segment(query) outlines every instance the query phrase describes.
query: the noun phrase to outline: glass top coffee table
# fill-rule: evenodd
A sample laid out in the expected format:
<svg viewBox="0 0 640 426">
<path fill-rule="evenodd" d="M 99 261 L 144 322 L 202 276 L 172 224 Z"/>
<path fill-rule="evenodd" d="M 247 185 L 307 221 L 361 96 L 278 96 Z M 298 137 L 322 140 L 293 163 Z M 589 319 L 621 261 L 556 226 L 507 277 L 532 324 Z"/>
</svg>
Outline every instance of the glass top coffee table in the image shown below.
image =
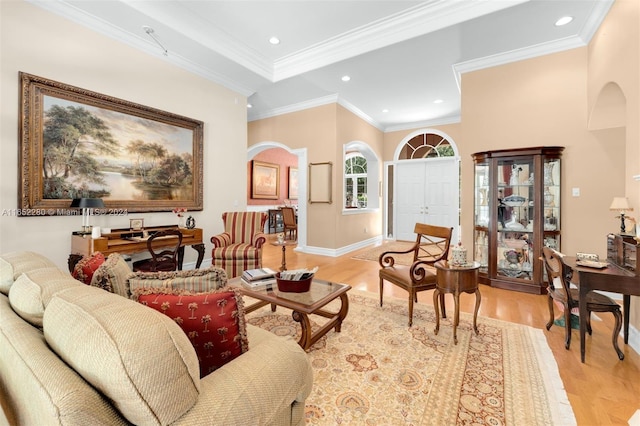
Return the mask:
<svg viewBox="0 0 640 426">
<path fill-rule="evenodd" d="M 277 305 L 293 310 L 292 318 L 301 325 L 301 336 L 298 343 L 305 350 L 309 349 L 312 345 L 332 328 L 337 332 L 341 332 L 341 325 L 348 312 L 349 305 L 347 292 L 351 289 L 350 285 L 331 282 L 319 279 L 313 279 L 309 291 L 301 293 L 285 292 L 279 291 L 276 284 L 270 285 L 263 289 L 256 290 L 247 288 L 242 285 L 239 278 L 230 279 L 228 284 L 240 290 L 245 295 L 259 301 L 245 308 L 247 314 L 271 303 L 271 310 L 275 311 Z M 313 333 L 309 318 L 310 314 L 322 316 L 330 320 Z M 331 312 L 323 309 L 327 304 L 339 298 L 341 303 L 340 309 L 336 312 Z"/>
</svg>

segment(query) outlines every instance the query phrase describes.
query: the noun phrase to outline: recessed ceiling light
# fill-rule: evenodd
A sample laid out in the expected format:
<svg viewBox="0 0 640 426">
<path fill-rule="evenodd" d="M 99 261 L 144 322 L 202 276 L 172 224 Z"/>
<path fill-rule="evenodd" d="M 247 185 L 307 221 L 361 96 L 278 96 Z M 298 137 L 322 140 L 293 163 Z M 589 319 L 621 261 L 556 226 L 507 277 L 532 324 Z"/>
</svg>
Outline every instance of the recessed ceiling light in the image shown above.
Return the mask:
<svg viewBox="0 0 640 426">
<path fill-rule="evenodd" d="M 383 109 L 382 112 L 385 113 L 389 112 L 389 110 L 387 109 Z"/>
<path fill-rule="evenodd" d="M 443 103 L 443 100 L 441 99 L 437 99 L 433 101 L 434 104 L 438 104 Z"/>
<path fill-rule="evenodd" d="M 280 43 L 280 39 L 277 37 L 274 36 L 270 38 L 269 41 L 272 45 L 278 45 Z"/>
<path fill-rule="evenodd" d="M 249 103 L 247 104 L 247 108 L 252 108 L 253 105 Z"/>
<path fill-rule="evenodd" d="M 565 25 L 569 23 L 573 20 L 573 17 L 569 16 L 564 16 L 556 21 L 555 24 L 557 26 L 561 26 Z"/>
<path fill-rule="evenodd" d="M 347 75 L 345 75 L 341 77 L 341 79 L 343 82 L 347 82 L 350 81 L 351 77 Z"/>
</svg>

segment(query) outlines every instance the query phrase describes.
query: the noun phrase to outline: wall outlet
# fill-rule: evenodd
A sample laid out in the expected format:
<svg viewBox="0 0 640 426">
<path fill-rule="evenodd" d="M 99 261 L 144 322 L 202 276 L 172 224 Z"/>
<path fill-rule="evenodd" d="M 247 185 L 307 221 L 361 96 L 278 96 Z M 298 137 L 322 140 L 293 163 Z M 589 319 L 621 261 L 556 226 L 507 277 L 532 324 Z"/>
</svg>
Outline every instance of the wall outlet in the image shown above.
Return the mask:
<svg viewBox="0 0 640 426">
<path fill-rule="evenodd" d="M 365 234 L 368 233 L 368 228 L 366 227 L 364 227 L 364 232 Z"/>
<path fill-rule="evenodd" d="M 580 189 L 579 187 L 576 187 L 572 188 L 572 196 L 575 197 L 579 197 L 580 195 Z"/>
</svg>

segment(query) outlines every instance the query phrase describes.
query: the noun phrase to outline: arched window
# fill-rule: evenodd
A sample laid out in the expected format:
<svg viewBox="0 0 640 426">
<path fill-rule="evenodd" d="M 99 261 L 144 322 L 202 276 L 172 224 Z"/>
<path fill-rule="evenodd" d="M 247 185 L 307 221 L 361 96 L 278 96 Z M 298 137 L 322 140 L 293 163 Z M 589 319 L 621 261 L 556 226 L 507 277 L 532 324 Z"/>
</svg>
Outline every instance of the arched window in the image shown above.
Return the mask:
<svg viewBox="0 0 640 426">
<path fill-rule="evenodd" d="M 358 152 L 347 153 L 345 164 L 345 208 L 367 208 L 367 159 Z"/>
<path fill-rule="evenodd" d="M 379 161 L 375 153 L 366 143 L 359 141 L 353 141 L 344 145 L 344 165 L 343 208 L 345 212 L 357 212 L 363 209 L 371 210 L 379 208 L 380 204 L 379 184 L 380 176 L 380 170 Z"/>
</svg>

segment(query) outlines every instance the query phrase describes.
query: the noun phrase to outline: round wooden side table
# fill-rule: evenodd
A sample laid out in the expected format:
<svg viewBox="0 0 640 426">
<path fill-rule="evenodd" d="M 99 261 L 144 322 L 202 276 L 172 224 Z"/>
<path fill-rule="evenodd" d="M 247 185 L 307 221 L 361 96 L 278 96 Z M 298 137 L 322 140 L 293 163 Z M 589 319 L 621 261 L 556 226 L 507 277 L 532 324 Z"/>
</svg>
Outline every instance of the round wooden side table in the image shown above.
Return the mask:
<svg viewBox="0 0 640 426">
<path fill-rule="evenodd" d="M 454 344 L 457 344 L 457 335 L 456 330 L 459 323 L 459 297 L 461 293 L 475 293 L 476 299 L 473 321 L 473 328 L 477 336 L 478 333 L 477 322 L 477 315 L 481 300 L 481 295 L 478 286 L 478 271 L 480 267 L 480 262 L 473 262 L 463 266 L 453 266 L 447 260 L 435 262 L 434 266 L 437 268 L 436 286 L 433 297 L 436 316 L 436 324 L 434 332 L 437 336 L 439 329 L 439 308 L 438 303 L 439 295 L 445 293 L 452 293 L 454 297 L 455 307 L 455 311 L 453 323 L 453 330 Z"/>
<path fill-rule="evenodd" d="M 274 246 L 281 246 L 282 248 L 282 260 L 280 270 L 281 272 L 286 270 L 286 247 L 289 246 L 296 245 L 298 241 L 294 240 L 286 240 L 286 239 L 282 241 L 273 240 L 275 241 L 270 241 L 270 244 Z"/>
</svg>

